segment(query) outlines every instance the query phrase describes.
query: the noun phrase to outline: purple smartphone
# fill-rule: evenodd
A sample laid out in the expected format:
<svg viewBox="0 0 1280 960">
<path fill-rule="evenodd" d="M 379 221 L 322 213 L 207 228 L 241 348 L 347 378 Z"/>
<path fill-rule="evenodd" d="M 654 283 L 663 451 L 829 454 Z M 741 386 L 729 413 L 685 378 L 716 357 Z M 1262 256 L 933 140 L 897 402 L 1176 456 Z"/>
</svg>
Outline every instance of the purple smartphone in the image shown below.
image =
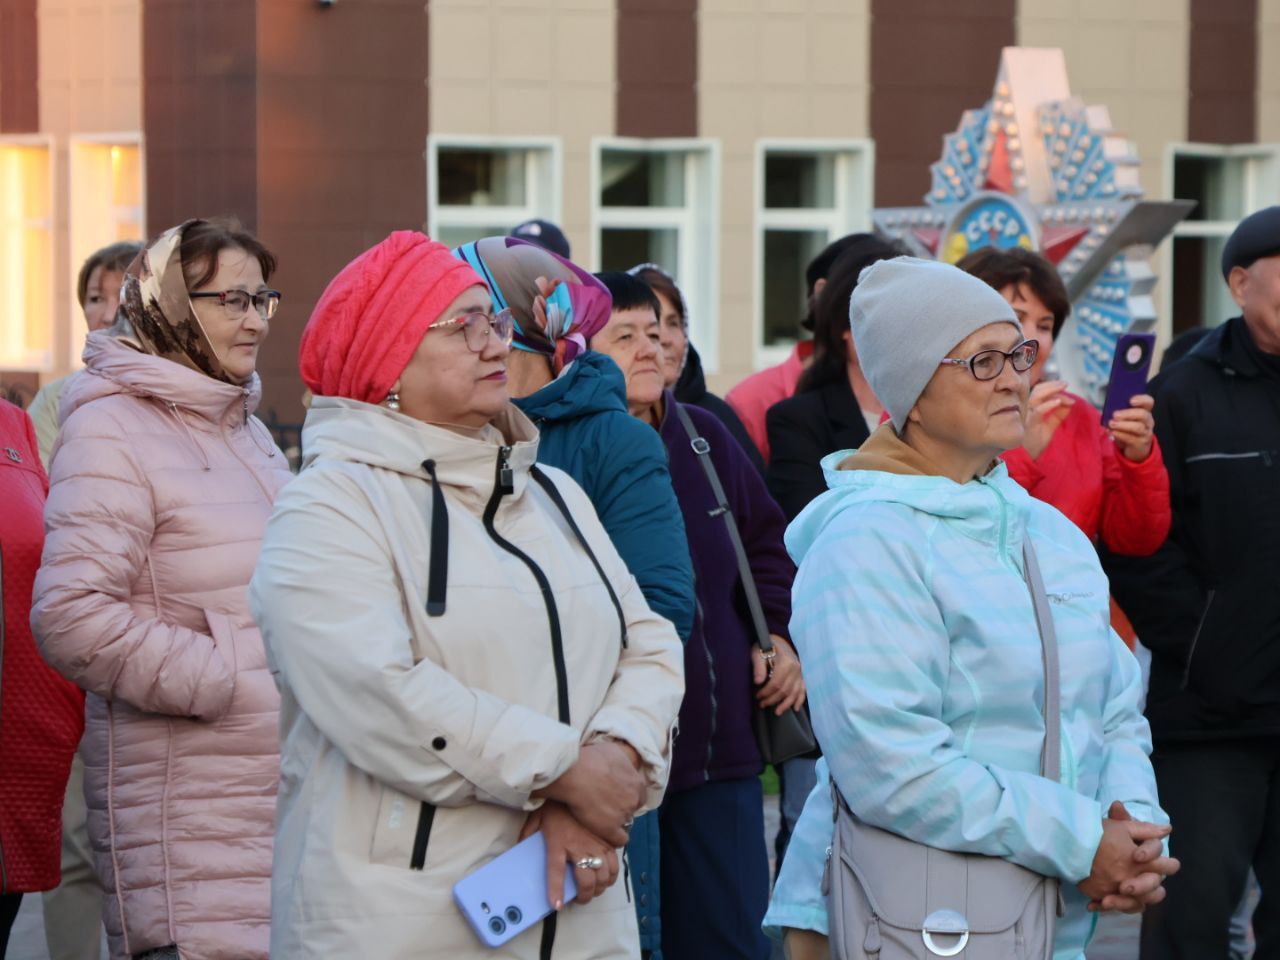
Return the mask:
<svg viewBox="0 0 1280 960">
<path fill-rule="evenodd" d="M 1122 336 L 1118 339 L 1111 369 L 1111 376 L 1102 413 L 1101 421 L 1105 428 L 1117 411 L 1130 407 L 1132 397 L 1146 392 L 1149 372 L 1154 352 L 1155 333 L 1130 333 Z"/>
</svg>

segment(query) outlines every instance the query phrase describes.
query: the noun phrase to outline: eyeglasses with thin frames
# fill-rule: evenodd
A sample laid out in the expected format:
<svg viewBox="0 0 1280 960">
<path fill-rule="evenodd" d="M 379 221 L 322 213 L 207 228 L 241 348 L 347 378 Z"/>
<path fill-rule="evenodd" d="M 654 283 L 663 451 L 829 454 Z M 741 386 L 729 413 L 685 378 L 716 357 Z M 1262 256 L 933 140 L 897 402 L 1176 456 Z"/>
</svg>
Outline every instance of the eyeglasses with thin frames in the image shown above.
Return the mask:
<svg viewBox="0 0 1280 960">
<path fill-rule="evenodd" d="M 495 337 L 505 346 L 509 347 L 512 342 L 514 333 L 514 316 L 509 307 L 493 315 L 483 311 L 474 311 L 455 318 L 435 321 L 427 327 L 428 331 L 461 324 L 465 341 L 468 349 L 475 353 L 483 352 L 491 335 Z"/>
<path fill-rule="evenodd" d="M 967 367 L 974 378 L 980 381 L 987 381 L 995 379 L 1003 372 L 1006 360 L 1011 363 L 1015 372 L 1024 373 L 1033 366 L 1038 356 L 1039 342 L 1034 340 L 1026 340 L 1007 352 L 996 349 L 983 350 L 967 358 L 944 358 L 939 365 L 953 365 Z"/>
<path fill-rule="evenodd" d="M 238 314 L 247 312 L 251 304 L 263 321 L 270 320 L 277 311 L 282 295 L 279 291 L 267 289 L 251 294 L 242 290 L 195 292 L 189 294 L 190 299 L 216 299 L 220 305 Z"/>
</svg>

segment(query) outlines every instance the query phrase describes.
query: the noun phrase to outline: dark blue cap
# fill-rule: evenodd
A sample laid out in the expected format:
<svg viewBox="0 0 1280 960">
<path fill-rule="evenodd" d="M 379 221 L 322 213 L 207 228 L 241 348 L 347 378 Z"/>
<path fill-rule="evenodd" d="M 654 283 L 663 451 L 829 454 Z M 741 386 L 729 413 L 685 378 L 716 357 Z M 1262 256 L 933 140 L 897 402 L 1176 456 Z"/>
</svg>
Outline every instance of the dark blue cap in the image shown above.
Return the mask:
<svg viewBox="0 0 1280 960">
<path fill-rule="evenodd" d="M 509 235 L 538 245 L 557 254 L 566 259 L 570 259 L 570 245 L 564 233 L 556 224 L 540 219 L 533 219 L 521 223 L 512 230 Z"/>
<path fill-rule="evenodd" d="M 1280 205 L 1274 205 L 1250 214 L 1241 221 L 1227 240 L 1222 253 L 1221 267 L 1224 278 L 1228 278 L 1234 267 L 1248 268 L 1256 260 L 1280 254 Z"/>
</svg>

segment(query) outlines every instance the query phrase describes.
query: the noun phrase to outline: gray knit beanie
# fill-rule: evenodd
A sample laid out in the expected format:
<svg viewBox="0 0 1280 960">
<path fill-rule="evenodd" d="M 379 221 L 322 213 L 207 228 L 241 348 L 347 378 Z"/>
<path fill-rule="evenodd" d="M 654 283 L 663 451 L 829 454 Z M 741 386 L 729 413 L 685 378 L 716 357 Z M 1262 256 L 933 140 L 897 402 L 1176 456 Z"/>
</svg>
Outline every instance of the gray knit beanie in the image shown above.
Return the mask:
<svg viewBox="0 0 1280 960">
<path fill-rule="evenodd" d="M 965 338 L 988 324 L 1005 321 L 1021 330 L 1014 311 L 1001 294 L 981 280 L 949 264 L 909 257 L 878 261 L 862 271 L 850 301 L 850 329 L 861 367 L 871 388 L 890 415 L 895 428 L 900 434 L 912 409 L 942 361 Z"/>
</svg>

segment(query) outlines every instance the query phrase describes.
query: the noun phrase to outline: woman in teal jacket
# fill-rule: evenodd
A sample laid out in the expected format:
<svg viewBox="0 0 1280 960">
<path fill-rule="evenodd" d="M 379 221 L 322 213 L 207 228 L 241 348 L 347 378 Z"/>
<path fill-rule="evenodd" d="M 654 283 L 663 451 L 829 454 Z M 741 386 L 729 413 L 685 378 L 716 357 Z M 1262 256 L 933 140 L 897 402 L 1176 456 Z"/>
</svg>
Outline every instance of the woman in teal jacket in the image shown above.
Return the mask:
<svg viewBox="0 0 1280 960">
<path fill-rule="evenodd" d="M 859 450 L 833 453 L 822 461 L 829 487 L 789 527 L 785 543 L 800 568 L 794 585 L 792 632 L 804 666 L 814 724 L 831 777 L 854 814 L 864 822 L 938 849 L 1000 857 L 1061 882 L 1067 908 L 1056 932 L 1055 958 L 1081 958 L 1098 909 L 1140 910 L 1164 897 L 1160 881 L 1179 866 L 1160 847 L 1169 827 L 1157 800 L 1137 664 L 1110 627 L 1107 583 L 1090 542 L 1057 510 L 1028 496 L 996 457 L 1021 444 L 1035 343 L 1024 341 L 1012 311 L 992 289 L 946 264 L 898 258 L 864 270 L 851 302 L 851 330 L 869 382 L 892 416 Z M 805 807 L 775 889 L 765 927 L 827 933 L 827 905 L 820 886 L 832 825 L 831 791 L 820 769 L 820 781 Z M 1056 782 L 1039 775 L 1044 736 L 1042 647 L 1021 557 L 1025 538 L 1036 546 L 1058 638 L 1061 679 L 1061 778 Z"/>
<path fill-rule="evenodd" d="M 517 321 L 513 349 L 508 359 L 509 392 L 517 406 L 536 423 L 540 436 L 537 460 L 568 472 L 587 494 L 612 541 L 654 611 L 672 621 L 683 642 L 693 627 L 695 601 L 691 563 L 681 512 L 672 487 L 665 448 L 655 431 L 629 414 L 623 375 L 611 358 L 587 350 L 588 339 L 608 322 L 613 301 L 603 284 L 576 265 L 536 245 L 512 237 L 491 237 L 459 247 L 454 254 L 469 263 L 488 283 L 496 311 L 509 307 Z M 661 944 L 657 815 L 639 817 L 631 827 L 627 858 L 644 956 L 657 956 Z"/>
</svg>

